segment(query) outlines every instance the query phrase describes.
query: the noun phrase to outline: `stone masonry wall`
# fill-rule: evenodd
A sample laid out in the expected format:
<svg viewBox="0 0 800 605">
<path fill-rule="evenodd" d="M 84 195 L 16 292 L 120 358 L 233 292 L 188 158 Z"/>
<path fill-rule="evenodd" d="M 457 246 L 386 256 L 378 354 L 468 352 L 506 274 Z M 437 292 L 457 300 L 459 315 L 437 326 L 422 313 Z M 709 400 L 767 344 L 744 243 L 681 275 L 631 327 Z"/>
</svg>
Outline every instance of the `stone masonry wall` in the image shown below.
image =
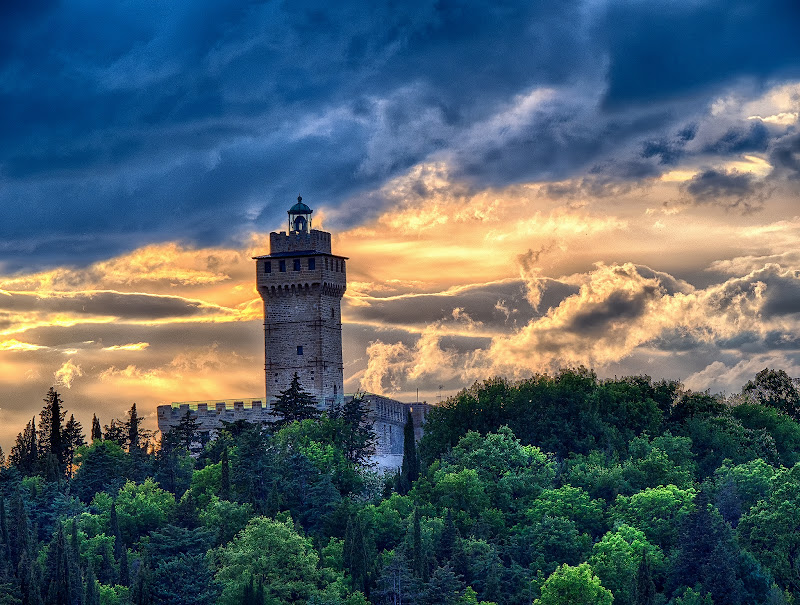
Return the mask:
<svg viewBox="0 0 800 605">
<path fill-rule="evenodd" d="M 415 427 L 415 439 L 419 440 L 422 435 L 424 422 L 431 405 L 426 403 L 407 404 L 384 396 L 368 393 L 363 396 L 369 408 L 373 422 L 373 427 L 377 437 L 376 451 L 372 461 L 380 469 L 392 470 L 401 467 L 403 451 L 403 432 L 407 411 L 411 409 Z M 239 420 L 262 424 L 266 424 L 275 419 L 261 399 L 245 399 L 241 400 L 186 402 L 158 406 L 157 413 L 159 430 L 164 433 L 177 426 L 187 413 L 200 424 L 200 431 L 205 434 L 204 438 L 213 438 L 222 426 L 222 422 L 233 422 Z"/>
</svg>

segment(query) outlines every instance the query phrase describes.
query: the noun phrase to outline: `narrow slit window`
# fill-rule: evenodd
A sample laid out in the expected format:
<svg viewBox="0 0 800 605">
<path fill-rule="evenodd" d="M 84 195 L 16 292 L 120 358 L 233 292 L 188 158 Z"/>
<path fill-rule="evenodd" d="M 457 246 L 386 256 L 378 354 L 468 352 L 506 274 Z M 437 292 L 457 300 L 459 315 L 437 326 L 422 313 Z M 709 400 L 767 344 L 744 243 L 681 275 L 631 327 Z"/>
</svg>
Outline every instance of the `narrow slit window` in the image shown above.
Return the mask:
<svg viewBox="0 0 800 605">
<path fill-rule="evenodd" d="M 314 258 L 310 258 L 309 260 L 308 258 L 308 270 L 315 270 L 315 260 Z"/>
<path fill-rule="evenodd" d="M 303 355 L 303 346 L 297 346 L 297 355 Z"/>
<path fill-rule="evenodd" d="M 271 273 L 272 271 L 271 261 L 265 261 L 264 265 L 264 269 L 265 273 Z"/>
<path fill-rule="evenodd" d="M 300 271 L 301 269 L 301 263 L 300 259 L 294 259 L 293 264 L 293 270 L 296 271 Z"/>
<path fill-rule="evenodd" d="M 279 268 L 280 272 L 286 272 L 286 261 L 284 260 L 280 260 L 279 263 Z"/>
</svg>

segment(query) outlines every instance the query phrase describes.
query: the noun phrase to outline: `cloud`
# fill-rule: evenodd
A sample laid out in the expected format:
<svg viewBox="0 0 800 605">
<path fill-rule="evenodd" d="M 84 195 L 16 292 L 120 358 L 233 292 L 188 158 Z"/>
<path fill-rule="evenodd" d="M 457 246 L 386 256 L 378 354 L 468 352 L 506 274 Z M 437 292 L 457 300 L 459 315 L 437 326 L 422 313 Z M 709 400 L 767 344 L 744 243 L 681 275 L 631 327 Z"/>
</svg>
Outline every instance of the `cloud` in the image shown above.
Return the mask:
<svg viewBox="0 0 800 605">
<path fill-rule="evenodd" d="M 471 343 L 472 349 L 459 349 L 446 341 L 447 323 L 429 326 L 416 342 L 373 342 L 368 349 L 368 364 L 361 385 L 408 392 L 410 383 L 421 381 L 429 386 L 438 380 L 449 386 L 497 374 L 524 376 L 531 372 L 550 371 L 563 366 L 585 364 L 599 369 L 625 366 L 626 359 L 646 355 L 693 355 L 696 361 L 716 356 L 719 363 L 739 363 L 742 357 L 765 356 L 782 348 L 790 355 L 797 355 L 800 343 L 794 336 L 800 326 L 800 308 L 796 303 L 800 289 L 800 273 L 773 264 L 700 290 L 661 272 L 628 263 L 620 265 L 601 265 L 588 274 L 572 277 L 582 281 L 579 291 L 567 293 L 543 315 L 529 319 L 528 323 L 508 333 L 495 333 L 489 341 Z M 693 377 L 692 385 L 699 384 L 719 366 Z M 715 384 L 730 386 L 732 378 L 724 371 Z"/>
<path fill-rule="evenodd" d="M 104 351 L 140 351 L 144 350 L 150 346 L 149 343 L 143 342 L 136 343 L 132 343 L 121 345 L 114 345 L 106 347 L 102 347 Z"/>
<path fill-rule="evenodd" d="M 5 142 L 0 154 L 0 248 L 9 268 L 63 264 L 82 265 L 152 243 L 176 239 L 201 246 L 240 244 L 253 231 L 270 230 L 301 187 L 315 205 L 338 210 L 336 227 L 354 227 L 365 220 L 359 200 L 388 201 L 375 193 L 389 180 L 430 161 L 448 163 L 455 179 L 483 188 L 538 180 L 583 178 L 593 168 L 619 181 L 647 179 L 690 152 L 680 148 L 680 134 L 707 112 L 708 96 L 740 89 L 751 99 L 763 92 L 746 79 L 791 78 L 800 52 L 792 28 L 797 12 L 790 0 L 769 2 L 756 12 L 745 2 L 658 5 L 657 10 L 640 2 L 491 3 L 473 0 L 448 5 L 424 0 L 408 4 L 341 2 L 334 9 L 311 0 L 280 4 L 244 1 L 153 4 L 147 12 L 134 5 L 90 2 L 68 8 L 58 3 L 36 2 L 30 10 L 6 10 L 0 56 L 0 113 Z M 765 121 L 719 136 L 715 154 L 763 148 Z M 753 107 L 749 115 L 774 116 L 794 110 Z"/>
<path fill-rule="evenodd" d="M 793 179 L 800 178 L 800 133 L 792 133 L 785 136 L 776 142 L 771 151 L 771 160 L 776 167 Z"/>
<path fill-rule="evenodd" d="M 729 2 L 675 3 L 660 2 L 655 5 L 634 1 L 618 2 L 609 4 L 602 33 L 609 41 L 609 85 L 605 102 L 611 106 L 629 105 L 646 101 L 651 102 L 699 91 L 718 83 L 744 76 L 765 79 L 795 72 L 800 56 L 800 45 L 791 25 L 800 17 L 796 3 L 789 0 L 776 0 L 756 5 L 743 0 Z"/>
<path fill-rule="evenodd" d="M 684 184 L 684 189 L 696 203 L 718 205 L 728 208 L 738 208 L 745 212 L 749 212 L 761 208 L 765 199 L 769 196 L 769 192 L 762 182 L 758 181 L 751 173 L 745 173 L 734 170 L 715 169 L 709 168 L 693 176 L 689 181 Z"/>
<path fill-rule="evenodd" d="M 70 389 L 75 378 L 83 376 L 84 373 L 80 365 L 73 363 L 72 359 L 68 359 L 54 374 L 54 377 L 57 384 Z"/>
</svg>

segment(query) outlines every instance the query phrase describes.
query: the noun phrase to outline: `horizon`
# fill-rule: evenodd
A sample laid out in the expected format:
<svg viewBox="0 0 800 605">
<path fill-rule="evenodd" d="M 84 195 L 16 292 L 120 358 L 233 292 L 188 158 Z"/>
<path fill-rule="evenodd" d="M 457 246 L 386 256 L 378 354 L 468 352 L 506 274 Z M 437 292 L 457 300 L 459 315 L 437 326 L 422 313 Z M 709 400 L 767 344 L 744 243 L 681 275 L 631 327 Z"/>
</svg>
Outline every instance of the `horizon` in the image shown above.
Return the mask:
<svg viewBox="0 0 800 605">
<path fill-rule="evenodd" d="M 342 305 L 345 391 L 366 390 L 402 400 L 436 402 L 494 374 L 513 379 L 583 364 L 603 378 L 640 374 L 681 381 L 689 390 L 735 393 L 766 366 L 800 377 L 800 129 L 800 9 L 791 2 L 706 1 L 681 5 L 588 0 L 539 6 L 523 2 L 386 5 L 234 2 L 107 5 L 92 1 L 69 7 L 46 1 L 0 7 L 0 129 L 0 444 L 6 453 L 53 385 L 88 433 L 93 413 L 104 425 L 123 417 L 134 402 L 152 430 L 158 404 L 195 400 L 258 398 L 264 395 L 262 310 L 251 257 L 269 253 L 269 232 L 285 230 L 286 213 L 299 193 L 314 212 L 313 227 L 333 233 L 333 253 L 348 257 L 348 287 Z"/>
</svg>

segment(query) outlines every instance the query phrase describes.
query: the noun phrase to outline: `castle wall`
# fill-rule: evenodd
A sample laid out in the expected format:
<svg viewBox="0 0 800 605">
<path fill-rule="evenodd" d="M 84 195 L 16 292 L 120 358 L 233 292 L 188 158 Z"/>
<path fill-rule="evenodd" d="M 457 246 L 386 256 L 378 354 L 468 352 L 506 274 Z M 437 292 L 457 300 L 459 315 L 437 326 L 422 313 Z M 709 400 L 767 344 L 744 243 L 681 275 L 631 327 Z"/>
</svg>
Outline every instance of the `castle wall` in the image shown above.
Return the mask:
<svg viewBox="0 0 800 605">
<path fill-rule="evenodd" d="M 363 398 L 370 411 L 370 415 L 377 438 L 376 450 L 371 462 L 380 470 L 394 470 L 401 467 L 403 452 L 403 434 L 407 411 L 411 410 L 415 428 L 415 439 L 419 440 L 422 435 L 425 419 L 431 406 L 426 403 L 407 404 L 384 396 L 368 393 Z M 222 426 L 222 422 L 233 422 L 239 420 L 255 423 L 266 424 L 275 419 L 260 398 L 239 400 L 185 402 L 158 406 L 157 413 L 159 431 L 166 433 L 177 426 L 187 413 L 199 424 L 201 433 L 205 433 L 204 438 L 213 439 Z"/>
</svg>

